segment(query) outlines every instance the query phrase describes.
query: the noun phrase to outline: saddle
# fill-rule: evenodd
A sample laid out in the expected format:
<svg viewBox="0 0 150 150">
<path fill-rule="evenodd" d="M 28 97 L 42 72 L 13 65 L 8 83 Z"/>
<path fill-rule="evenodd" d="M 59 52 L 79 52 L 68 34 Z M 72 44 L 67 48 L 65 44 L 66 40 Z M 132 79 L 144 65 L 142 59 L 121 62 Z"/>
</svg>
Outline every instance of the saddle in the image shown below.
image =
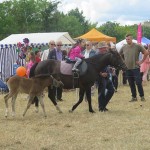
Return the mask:
<svg viewBox="0 0 150 150">
<path fill-rule="evenodd" d="M 75 61 L 71 61 L 70 59 L 69 63 L 65 61 L 61 61 L 60 70 L 61 74 L 66 75 L 73 75 L 72 69 L 75 63 Z M 86 74 L 87 70 L 88 66 L 87 68 L 87 63 L 83 60 L 79 66 L 78 65 L 79 73 L 78 71 L 79 76 L 84 76 L 82 75 Z"/>
</svg>

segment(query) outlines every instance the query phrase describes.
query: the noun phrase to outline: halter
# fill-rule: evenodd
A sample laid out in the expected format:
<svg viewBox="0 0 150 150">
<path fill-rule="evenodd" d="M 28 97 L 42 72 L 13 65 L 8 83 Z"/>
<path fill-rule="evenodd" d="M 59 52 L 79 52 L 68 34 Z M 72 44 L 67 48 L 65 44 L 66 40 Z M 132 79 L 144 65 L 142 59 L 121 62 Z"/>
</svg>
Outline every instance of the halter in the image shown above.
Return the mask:
<svg viewBox="0 0 150 150">
<path fill-rule="evenodd" d="M 60 81 L 56 80 L 51 74 L 50 76 L 52 80 L 52 86 L 57 87 L 64 86 L 64 84 Z M 59 81 L 59 85 L 58 83 Z"/>
</svg>

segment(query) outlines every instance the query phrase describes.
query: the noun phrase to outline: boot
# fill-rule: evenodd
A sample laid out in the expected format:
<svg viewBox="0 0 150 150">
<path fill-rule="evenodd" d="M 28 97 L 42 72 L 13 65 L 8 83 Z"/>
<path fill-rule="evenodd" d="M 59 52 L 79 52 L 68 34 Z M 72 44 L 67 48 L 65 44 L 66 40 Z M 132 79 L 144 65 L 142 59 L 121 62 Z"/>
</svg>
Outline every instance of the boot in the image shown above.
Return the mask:
<svg viewBox="0 0 150 150">
<path fill-rule="evenodd" d="M 74 64 L 74 68 L 73 66 L 72 71 L 74 71 L 78 72 L 79 71 Z"/>
<path fill-rule="evenodd" d="M 79 70 L 77 68 L 82 61 L 83 60 L 77 60 L 72 69 L 72 71 L 74 71 L 78 72 Z"/>
<path fill-rule="evenodd" d="M 130 101 L 128 102 L 136 102 L 137 100 L 137 98 L 136 97 L 132 97 Z"/>
</svg>

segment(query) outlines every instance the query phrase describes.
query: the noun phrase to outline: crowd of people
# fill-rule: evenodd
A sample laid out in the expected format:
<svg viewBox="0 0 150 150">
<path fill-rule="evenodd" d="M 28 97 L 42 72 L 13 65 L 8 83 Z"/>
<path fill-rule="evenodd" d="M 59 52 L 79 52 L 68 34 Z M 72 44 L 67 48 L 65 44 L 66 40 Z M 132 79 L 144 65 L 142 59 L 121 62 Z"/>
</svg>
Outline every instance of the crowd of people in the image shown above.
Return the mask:
<svg viewBox="0 0 150 150">
<path fill-rule="evenodd" d="M 73 72 L 79 72 L 78 67 L 82 61 L 82 59 L 85 59 L 91 57 L 95 55 L 107 53 L 108 51 L 112 51 L 116 50 L 115 46 L 116 45 L 112 43 L 100 42 L 96 42 L 86 41 L 82 39 L 76 40 L 76 44 L 68 50 L 63 51 L 62 48 L 63 44 L 62 41 L 56 41 L 56 42 L 52 40 L 49 42 L 49 49 L 43 51 L 42 56 L 40 51 L 32 52 L 30 52 L 29 56 L 29 60 L 26 66 L 27 70 L 27 76 L 30 77 L 30 69 L 33 65 L 35 63 L 49 59 L 52 59 L 60 61 L 65 60 L 66 58 L 76 62 L 75 63 L 72 69 Z M 139 94 L 140 98 L 141 96 L 141 101 L 145 101 L 143 86 L 142 82 L 146 84 L 147 80 L 147 75 L 149 70 L 150 60 L 148 53 L 150 50 L 150 44 L 149 46 L 144 48 L 142 45 L 138 44 L 132 42 L 132 38 L 133 38 L 131 34 L 127 34 L 126 37 L 127 44 L 122 47 L 120 51 L 120 53 L 126 64 L 128 68 L 127 72 L 122 72 L 123 78 L 123 84 L 127 84 L 127 79 L 131 90 L 131 93 L 132 97 L 130 102 L 132 102 L 137 101 L 137 97 L 136 86 L 137 86 Z M 98 108 L 100 112 L 103 112 L 108 111 L 107 106 L 107 105 L 114 94 L 114 92 L 117 92 L 118 84 L 118 80 L 119 70 L 114 68 L 113 66 L 107 66 L 101 70 L 95 83 L 95 84 L 98 89 Z M 55 93 L 55 97 L 56 101 L 63 101 L 62 96 L 62 88 L 50 88 L 49 86 L 48 90 Z M 38 100 L 37 97 L 35 101 L 36 107 L 38 107 Z M 91 93 L 92 93 L 95 86 L 94 85 L 91 89 Z M 139 58 L 140 54 L 142 56 Z"/>
</svg>

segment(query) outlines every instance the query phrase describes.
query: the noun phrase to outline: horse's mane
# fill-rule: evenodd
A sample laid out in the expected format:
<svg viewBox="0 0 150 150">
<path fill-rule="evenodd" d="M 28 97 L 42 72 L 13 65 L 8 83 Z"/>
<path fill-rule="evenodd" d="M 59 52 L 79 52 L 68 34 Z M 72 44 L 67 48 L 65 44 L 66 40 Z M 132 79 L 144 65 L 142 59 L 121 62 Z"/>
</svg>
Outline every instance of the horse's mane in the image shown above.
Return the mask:
<svg viewBox="0 0 150 150">
<path fill-rule="evenodd" d="M 108 52 L 101 54 L 99 53 L 89 58 L 83 59 L 87 62 L 89 62 L 97 60 L 103 57 L 111 54 L 112 55 L 120 56 L 120 54 L 116 51 L 108 51 Z"/>
<path fill-rule="evenodd" d="M 94 61 L 102 58 L 103 56 L 108 55 L 109 52 L 107 52 L 103 54 L 99 54 L 99 53 L 89 58 L 83 59 L 87 62 L 94 62 Z"/>
</svg>

